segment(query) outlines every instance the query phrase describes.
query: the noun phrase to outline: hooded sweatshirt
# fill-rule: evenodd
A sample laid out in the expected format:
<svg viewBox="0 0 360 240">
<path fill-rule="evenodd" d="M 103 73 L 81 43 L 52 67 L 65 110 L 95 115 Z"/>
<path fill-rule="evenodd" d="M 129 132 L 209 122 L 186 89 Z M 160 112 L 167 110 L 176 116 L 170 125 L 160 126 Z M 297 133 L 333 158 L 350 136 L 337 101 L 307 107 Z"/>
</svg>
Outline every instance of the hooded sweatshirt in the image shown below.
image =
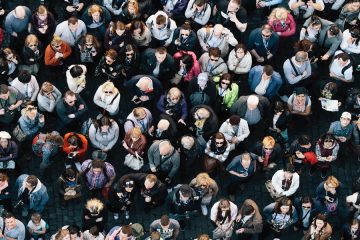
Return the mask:
<svg viewBox="0 0 360 240">
<path fill-rule="evenodd" d="M 171 42 L 173 37 L 173 33 L 174 31 L 177 27 L 176 22 L 168 17 L 166 13 L 162 11 L 158 11 L 156 14 L 152 15 L 147 19 L 146 24 L 150 30 L 153 37 L 158 40 L 162 40 L 166 41 L 165 45 L 168 46 Z M 161 29 L 156 28 L 156 18 L 160 15 L 162 15 L 166 17 L 165 28 Z"/>
</svg>

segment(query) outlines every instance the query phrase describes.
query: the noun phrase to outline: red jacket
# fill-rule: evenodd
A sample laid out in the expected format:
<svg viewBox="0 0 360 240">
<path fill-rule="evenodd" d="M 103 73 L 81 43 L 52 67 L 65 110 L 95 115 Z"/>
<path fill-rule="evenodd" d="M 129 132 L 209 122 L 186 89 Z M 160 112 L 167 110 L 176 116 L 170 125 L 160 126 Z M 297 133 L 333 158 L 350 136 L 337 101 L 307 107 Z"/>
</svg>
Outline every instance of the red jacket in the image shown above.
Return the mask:
<svg viewBox="0 0 360 240">
<path fill-rule="evenodd" d="M 68 132 L 70 133 L 65 134 L 64 139 L 64 144 L 62 150 L 67 154 L 74 151 L 74 149 L 72 149 L 71 150 L 70 145 L 67 140 L 69 140 L 67 139 L 75 134 L 80 140 L 81 142 L 81 148 L 76 149 L 77 152 L 78 150 L 77 159 L 80 161 L 78 162 L 82 162 L 85 160 L 86 154 L 88 147 L 88 141 L 84 135 L 72 132 Z"/>
<path fill-rule="evenodd" d="M 44 57 L 45 65 L 54 66 L 58 66 L 62 63 L 61 62 L 60 60 L 55 58 L 55 54 L 56 54 L 55 50 L 52 48 L 50 44 L 46 48 Z M 61 53 L 63 53 L 63 59 L 65 59 L 69 57 L 72 52 L 72 50 L 70 46 L 64 42 L 62 42 L 61 47 L 59 51 Z"/>
<path fill-rule="evenodd" d="M 296 23 L 292 15 L 289 13 L 286 20 L 284 25 L 282 25 L 280 20 L 276 19 L 269 20 L 268 23 L 272 27 L 275 32 L 281 32 L 280 38 L 281 37 L 288 37 L 294 35 L 296 31 Z"/>
<path fill-rule="evenodd" d="M 189 82 L 190 81 L 194 78 L 198 76 L 201 71 L 201 69 L 198 61 L 196 56 L 194 52 L 190 51 L 178 51 L 180 52 L 176 52 L 173 56 L 174 60 L 177 62 L 184 54 L 188 54 L 192 56 L 194 64 L 193 65 L 193 66 L 187 74 L 185 75 L 184 80 L 185 81 Z"/>
</svg>

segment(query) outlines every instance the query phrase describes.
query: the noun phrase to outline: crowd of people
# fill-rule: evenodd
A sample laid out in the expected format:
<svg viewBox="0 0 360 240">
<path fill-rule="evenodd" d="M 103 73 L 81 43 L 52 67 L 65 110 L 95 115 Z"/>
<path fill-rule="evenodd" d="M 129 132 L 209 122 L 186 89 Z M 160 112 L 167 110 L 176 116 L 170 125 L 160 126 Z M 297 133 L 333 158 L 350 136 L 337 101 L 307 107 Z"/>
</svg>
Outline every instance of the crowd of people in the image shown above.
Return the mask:
<svg viewBox="0 0 360 240">
<path fill-rule="evenodd" d="M 159 240 L 181 239 L 181 231 L 186 231 L 193 217 L 201 214 L 213 224 L 211 231 L 199 234 L 196 240 L 223 239 L 285 239 L 284 232 L 299 231 L 305 240 L 360 239 L 360 179 L 354 182 L 351 194 L 344 192 L 345 186 L 332 170 L 344 164 L 358 164 L 360 149 L 360 0 L 293 0 L 287 1 L 275 0 L 103 0 L 25 1 L 20 5 L 4 0 L 0 2 L 0 139 L 0 239 L 63 240 L 90 239 L 123 240 L 136 239 Z M 53 197 L 47 191 L 49 173 L 57 175 L 56 189 L 63 212 L 70 205 L 85 202 L 81 224 L 70 222 L 55 233 L 49 231 L 49 225 L 42 215 Z M 251 190 L 251 182 L 256 174 L 272 200 L 261 210 L 255 198 L 236 201 L 238 195 Z M 292 132 L 311 126 L 314 111 L 336 120 L 315 140 L 303 132 L 295 136 Z M 130 223 L 135 208 L 147 214 L 160 206 L 166 206 L 166 212 L 147 227 L 142 223 Z M 322 179 L 311 195 L 301 192 L 301 177 L 309 178 L 316 175 Z M 32 159 L 39 172 L 23 171 Z M 257 25 L 247 20 L 260 12 L 261 24 Z M 61 165 L 62 174 L 53 170 L 55 164 Z M 109 217 L 119 223 L 109 227 Z M 120 162 L 121 168 L 113 162 Z"/>
</svg>

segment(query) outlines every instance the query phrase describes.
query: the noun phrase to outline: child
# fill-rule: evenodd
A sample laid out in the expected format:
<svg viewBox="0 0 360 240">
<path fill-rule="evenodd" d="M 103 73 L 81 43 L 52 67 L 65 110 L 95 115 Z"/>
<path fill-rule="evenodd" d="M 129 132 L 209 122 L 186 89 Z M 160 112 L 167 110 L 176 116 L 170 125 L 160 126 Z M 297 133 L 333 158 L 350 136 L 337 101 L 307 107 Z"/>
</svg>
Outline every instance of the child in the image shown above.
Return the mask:
<svg viewBox="0 0 360 240">
<path fill-rule="evenodd" d="M 45 240 L 45 234 L 47 230 L 49 227 L 47 223 L 42 219 L 40 214 L 38 213 L 33 213 L 31 216 L 31 220 L 28 222 L 27 227 L 30 234 L 30 240 Z"/>
<path fill-rule="evenodd" d="M 97 226 L 95 226 L 91 227 L 88 231 L 87 229 L 83 234 L 83 239 L 86 240 L 103 240 L 105 239 L 105 235 L 104 237 L 103 233 L 99 232 L 99 230 Z"/>
</svg>

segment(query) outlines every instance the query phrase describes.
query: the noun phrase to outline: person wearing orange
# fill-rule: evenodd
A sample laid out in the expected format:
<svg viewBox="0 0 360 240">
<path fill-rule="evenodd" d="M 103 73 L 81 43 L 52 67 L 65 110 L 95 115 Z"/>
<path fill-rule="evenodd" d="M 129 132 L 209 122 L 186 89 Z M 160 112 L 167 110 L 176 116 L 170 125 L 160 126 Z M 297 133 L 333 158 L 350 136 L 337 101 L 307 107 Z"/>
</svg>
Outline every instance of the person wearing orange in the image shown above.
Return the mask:
<svg viewBox="0 0 360 240">
<path fill-rule="evenodd" d="M 45 63 L 45 65 L 49 66 L 53 66 L 55 67 L 63 65 L 65 60 L 71 55 L 72 51 L 71 47 L 60 38 L 60 37 L 55 35 L 53 39 L 50 44 L 46 47 L 44 59 Z"/>
<path fill-rule="evenodd" d="M 80 164 L 85 160 L 86 154 L 88 147 L 88 141 L 84 135 L 73 132 L 69 132 L 64 135 L 64 144 L 62 148 L 63 152 L 67 154 L 67 158 L 66 165 L 68 165 L 75 164 L 76 168 L 80 168 Z"/>
</svg>

